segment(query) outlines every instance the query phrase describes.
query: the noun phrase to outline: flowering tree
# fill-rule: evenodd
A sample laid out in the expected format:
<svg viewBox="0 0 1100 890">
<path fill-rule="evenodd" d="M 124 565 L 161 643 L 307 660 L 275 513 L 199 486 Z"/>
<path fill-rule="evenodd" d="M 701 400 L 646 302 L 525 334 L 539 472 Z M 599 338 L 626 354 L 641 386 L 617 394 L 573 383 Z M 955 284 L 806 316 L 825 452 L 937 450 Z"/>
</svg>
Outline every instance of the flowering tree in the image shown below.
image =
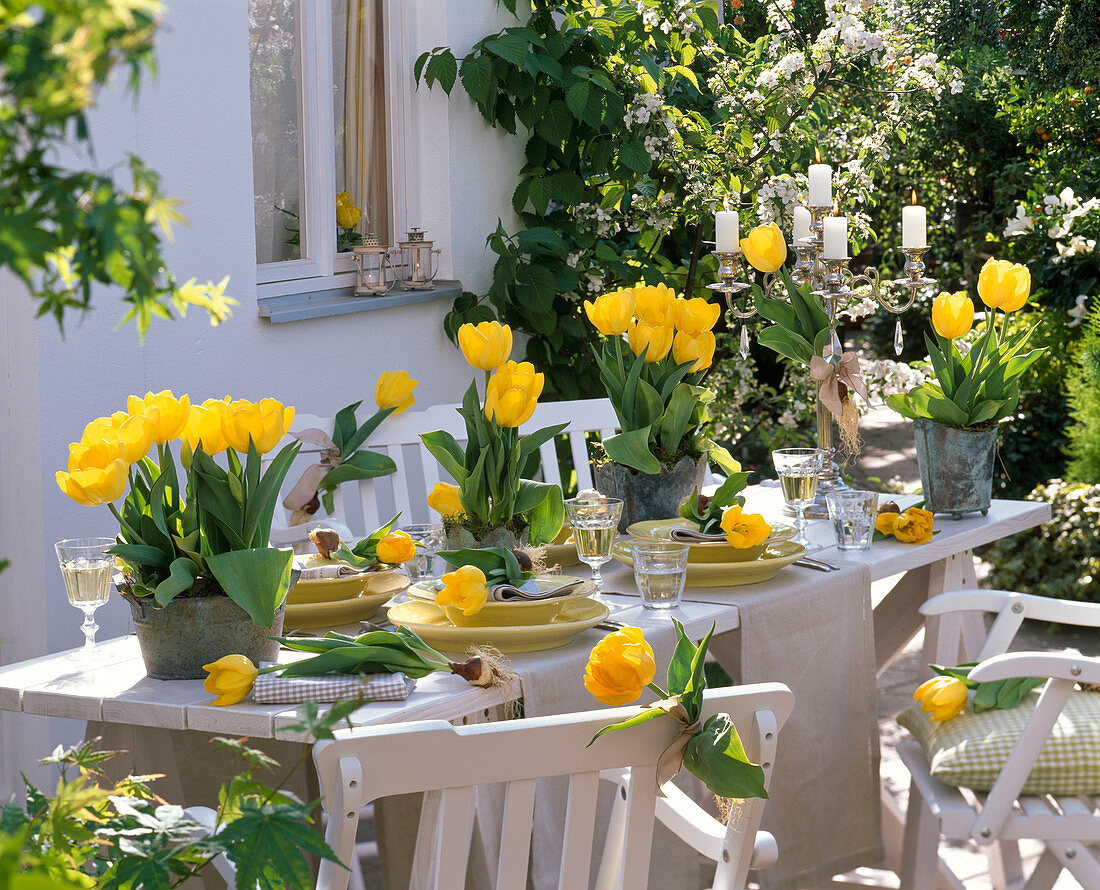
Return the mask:
<svg viewBox="0 0 1100 890">
<path fill-rule="evenodd" d="M 871 232 L 864 208 L 871 200 L 871 179 L 889 159 L 886 139 L 916 123 L 943 89 L 957 88 L 953 73 L 901 26 L 890 6 L 858 0 L 794 3 L 790 0 L 726 0 L 722 23 L 713 4 L 688 0 L 640 0 L 608 4 L 582 0 L 533 0 L 527 21 L 486 37 L 461 59 L 444 47 L 425 54 L 417 61 L 416 76 L 449 92 L 459 80 L 490 125 L 526 135 L 526 156 L 512 200 L 523 226 L 511 233 L 500 223 L 487 242 L 498 258 L 488 294 L 463 294 L 445 323 L 451 337 L 462 323 L 499 317 L 529 335 L 527 358 L 547 373 L 547 390 L 566 398 L 595 394 L 596 374 L 578 304 L 617 286 L 665 281 L 691 297 L 717 270 L 705 242 L 713 236 L 713 213 L 727 203 L 744 207 L 743 224 L 774 220 L 786 223 L 795 200 L 806 195 L 805 169 L 816 147 L 838 166 L 838 194 L 858 234 Z M 805 397 L 783 398 L 784 371 L 770 356 L 754 355 L 721 385 L 743 391 L 743 418 L 726 429 L 735 436 L 757 425 L 753 412 L 788 418 Z M 518 14 L 516 0 L 504 0 Z"/>
</svg>

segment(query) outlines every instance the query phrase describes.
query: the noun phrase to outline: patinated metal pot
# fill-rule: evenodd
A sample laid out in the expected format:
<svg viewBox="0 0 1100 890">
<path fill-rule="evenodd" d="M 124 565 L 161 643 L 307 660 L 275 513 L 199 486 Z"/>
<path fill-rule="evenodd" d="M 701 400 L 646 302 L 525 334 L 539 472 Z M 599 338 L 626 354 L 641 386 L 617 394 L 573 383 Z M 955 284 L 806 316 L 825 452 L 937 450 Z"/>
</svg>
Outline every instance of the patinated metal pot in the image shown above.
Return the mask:
<svg viewBox="0 0 1100 890">
<path fill-rule="evenodd" d="M 689 457 L 684 457 L 671 468 L 663 467 L 660 473 L 651 475 L 638 472 L 625 466 L 609 461 L 594 467 L 594 483 L 602 495 L 623 499 L 623 509 L 619 527 L 623 533 L 632 523 L 648 520 L 670 519 L 677 517 L 680 502 L 696 487 L 702 487 L 706 471 L 706 457 L 695 461 Z"/>
<path fill-rule="evenodd" d="M 512 550 L 526 546 L 528 542 L 528 534 L 526 529 L 518 536 L 511 530 L 507 528 L 496 528 L 490 530 L 480 537 L 476 537 L 466 526 L 452 525 L 446 528 L 446 546 L 448 550 L 471 549 L 478 549 L 494 547 L 499 547 Z"/>
<path fill-rule="evenodd" d="M 246 611 L 224 595 L 185 597 L 176 597 L 163 608 L 157 607 L 152 597 L 138 597 L 122 592 L 132 611 L 134 625 L 148 676 L 161 680 L 200 679 L 207 675 L 202 666 L 230 654 L 243 654 L 257 665 L 262 661 L 277 661 L 279 643 L 268 638 L 282 635 L 286 603 L 276 611 L 274 624 L 265 628 L 256 627 Z"/>
<path fill-rule="evenodd" d="M 924 419 L 916 419 L 913 425 L 916 449 L 926 509 L 936 513 L 948 513 L 959 519 L 965 513 L 980 511 L 983 515 L 987 513 L 991 504 L 992 483 L 997 444 L 997 426 L 978 431 L 953 428 Z"/>
</svg>

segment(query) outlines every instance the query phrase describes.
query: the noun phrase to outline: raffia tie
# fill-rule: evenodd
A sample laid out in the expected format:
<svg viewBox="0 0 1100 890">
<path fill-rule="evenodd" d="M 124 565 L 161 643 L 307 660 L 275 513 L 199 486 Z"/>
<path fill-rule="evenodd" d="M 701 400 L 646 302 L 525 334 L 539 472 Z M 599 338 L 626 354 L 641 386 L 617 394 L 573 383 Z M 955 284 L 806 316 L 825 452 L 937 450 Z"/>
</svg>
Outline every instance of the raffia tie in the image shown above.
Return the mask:
<svg viewBox="0 0 1100 890">
<path fill-rule="evenodd" d="M 868 401 L 868 394 L 860 372 L 858 356 L 854 353 L 843 353 L 838 362 L 832 363 L 821 356 L 813 356 L 810 365 L 810 375 L 819 385 L 818 396 L 821 403 L 837 418 L 842 444 L 846 452 L 851 455 L 858 454 L 860 447 L 858 429 L 858 410 L 853 401 L 847 398 L 847 392 L 841 396 L 841 383 L 858 393 L 864 400 Z"/>
<path fill-rule="evenodd" d="M 290 434 L 303 443 L 316 446 L 320 456 L 319 463 L 307 467 L 298 481 L 285 498 L 282 505 L 292 513 L 290 524 L 296 525 L 306 521 L 311 514 L 304 509 L 314 498 L 322 481 L 329 471 L 341 463 L 340 451 L 327 433 L 317 429 L 306 429 Z"/>
<path fill-rule="evenodd" d="M 656 773 L 657 795 L 664 797 L 662 786 L 676 776 L 682 767 L 684 754 L 689 741 L 701 729 L 698 721 L 692 722 L 686 709 L 679 701 L 678 697 L 673 697 L 653 703 L 650 707 L 659 709 L 674 719 L 681 725 L 676 737 L 665 749 L 658 760 Z"/>
</svg>

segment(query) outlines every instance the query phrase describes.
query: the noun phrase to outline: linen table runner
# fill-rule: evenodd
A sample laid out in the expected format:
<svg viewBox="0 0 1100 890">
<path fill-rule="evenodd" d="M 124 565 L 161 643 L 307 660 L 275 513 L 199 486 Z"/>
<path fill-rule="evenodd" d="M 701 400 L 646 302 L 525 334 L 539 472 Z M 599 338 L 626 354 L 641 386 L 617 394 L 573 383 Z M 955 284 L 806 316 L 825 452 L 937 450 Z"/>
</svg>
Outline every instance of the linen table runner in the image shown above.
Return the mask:
<svg viewBox="0 0 1100 890">
<path fill-rule="evenodd" d="M 717 639 L 710 649 L 730 669 L 740 668 L 740 683 L 783 682 L 795 695 L 794 712 L 779 736 L 776 766 L 763 816 L 763 827 L 774 834 L 780 850 L 778 865 L 762 871 L 759 879 L 764 890 L 791 890 L 827 882 L 832 875 L 882 860 L 879 784 L 879 742 L 876 718 L 876 669 L 869 568 L 855 565 L 827 575 L 795 566 L 785 570 L 770 582 L 727 589 L 688 588 L 684 600 L 736 604 L 741 622 L 739 664 L 728 664 L 729 635 Z"/>
</svg>

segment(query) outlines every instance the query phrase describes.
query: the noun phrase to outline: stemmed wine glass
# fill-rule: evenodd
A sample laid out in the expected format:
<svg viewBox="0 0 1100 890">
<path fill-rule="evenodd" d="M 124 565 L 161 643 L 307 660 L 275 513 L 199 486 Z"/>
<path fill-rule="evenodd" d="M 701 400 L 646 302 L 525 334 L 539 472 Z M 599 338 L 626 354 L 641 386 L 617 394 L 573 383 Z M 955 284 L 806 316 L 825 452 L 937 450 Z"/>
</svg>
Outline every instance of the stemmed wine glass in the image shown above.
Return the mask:
<svg viewBox="0 0 1100 890">
<path fill-rule="evenodd" d="M 621 499 L 599 496 L 583 496 L 564 501 L 567 519 L 572 529 L 579 559 L 592 569 L 592 580 L 596 587 L 596 592 L 593 598 L 602 601 L 601 595 L 603 580 L 599 569 L 610 560 L 613 545 L 618 533 L 618 525 L 624 504 Z"/>
<path fill-rule="evenodd" d="M 115 561 L 115 557 L 106 551 L 117 543 L 113 538 L 95 537 L 63 540 L 54 544 L 70 603 L 84 612 L 84 620 L 82 627 L 85 637 L 84 646 L 69 657 L 81 661 L 94 660 L 99 654 L 95 641 L 98 626 L 94 619 L 95 610 L 108 601 Z"/>
<path fill-rule="evenodd" d="M 794 541 L 808 549 L 812 546 L 805 533 L 805 510 L 815 502 L 818 486 L 819 477 L 825 465 L 826 452 L 820 449 L 808 448 L 787 448 L 772 451 L 772 460 L 780 481 L 784 498 L 787 504 L 797 511 L 796 525 L 797 533 Z"/>
</svg>

